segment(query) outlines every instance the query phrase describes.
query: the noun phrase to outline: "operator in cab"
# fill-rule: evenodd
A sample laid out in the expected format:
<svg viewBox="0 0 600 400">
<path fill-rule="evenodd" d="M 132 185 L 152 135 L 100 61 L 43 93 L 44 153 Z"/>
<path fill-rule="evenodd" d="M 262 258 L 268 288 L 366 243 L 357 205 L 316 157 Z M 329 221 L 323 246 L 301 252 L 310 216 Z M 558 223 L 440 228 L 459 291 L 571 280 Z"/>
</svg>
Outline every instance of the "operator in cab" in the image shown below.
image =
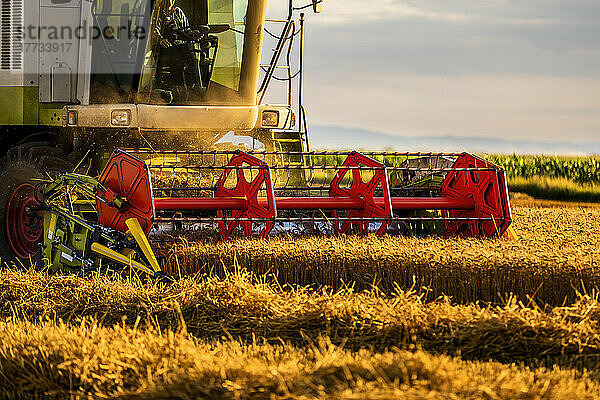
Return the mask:
<svg viewBox="0 0 600 400">
<path fill-rule="evenodd" d="M 166 8 L 155 30 L 155 34 L 159 44 L 157 67 L 158 89 L 162 91 L 165 96 L 171 99 L 164 99 L 171 103 L 186 102 L 190 90 L 206 87 L 207 82 L 202 82 L 200 74 L 199 53 L 196 44 L 208 35 L 209 26 L 202 26 L 195 29 L 190 26 L 189 20 L 184 10 L 178 6 L 176 0 L 166 0 Z"/>
</svg>

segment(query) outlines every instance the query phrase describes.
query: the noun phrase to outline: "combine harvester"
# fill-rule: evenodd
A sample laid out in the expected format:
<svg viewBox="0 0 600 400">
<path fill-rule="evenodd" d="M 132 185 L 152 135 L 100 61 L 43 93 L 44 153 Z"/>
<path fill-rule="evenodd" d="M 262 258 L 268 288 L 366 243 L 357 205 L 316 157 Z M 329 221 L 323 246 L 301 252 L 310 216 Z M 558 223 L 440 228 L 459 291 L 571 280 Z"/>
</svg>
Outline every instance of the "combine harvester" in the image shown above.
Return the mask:
<svg viewBox="0 0 600 400">
<path fill-rule="evenodd" d="M 13 36 L 2 35 L 0 83 L 3 99 L 2 144 L 5 152 L 0 180 L 0 250 L 3 259 L 41 257 L 50 268 L 84 271 L 117 264 L 163 277 L 150 242 L 185 234 L 258 237 L 273 235 L 332 234 L 355 233 L 500 237 L 509 230 L 511 214 L 505 175 L 501 168 L 471 154 L 320 152 L 310 151 L 306 118 L 302 101 L 304 14 L 296 24 L 294 11 L 310 7 L 318 10 L 320 1 L 296 8 L 290 0 L 288 19 L 270 20 L 265 18 L 266 0 L 98 0 L 92 1 L 64 0 L 57 4 L 43 0 L 2 4 L 3 25 L 10 20 Z M 29 55 L 21 26 L 46 21 L 62 21 L 67 27 L 96 27 L 99 37 L 80 39 L 73 48 L 59 45 L 50 57 L 37 51 Z M 282 79 L 287 87 L 287 105 L 280 106 L 262 105 L 271 82 Z M 280 36 L 265 30 L 275 41 L 273 54 L 268 64 L 261 64 L 264 22 L 283 25 Z M 299 37 L 299 60 L 297 74 L 292 73 L 291 53 Z M 51 40 L 43 35 L 36 42 L 39 47 Z M 133 35 L 146 26 L 148 36 Z M 294 81 L 300 96 L 293 100 Z M 234 146 L 234 140 L 245 142 L 246 146 Z M 285 77 L 275 75 L 283 69 Z"/>
</svg>

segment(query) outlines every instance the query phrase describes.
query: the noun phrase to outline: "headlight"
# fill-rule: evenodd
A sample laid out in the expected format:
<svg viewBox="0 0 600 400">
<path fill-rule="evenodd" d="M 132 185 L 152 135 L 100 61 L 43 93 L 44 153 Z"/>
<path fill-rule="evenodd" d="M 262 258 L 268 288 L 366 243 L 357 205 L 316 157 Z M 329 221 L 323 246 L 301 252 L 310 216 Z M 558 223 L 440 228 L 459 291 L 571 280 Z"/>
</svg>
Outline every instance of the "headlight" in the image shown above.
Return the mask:
<svg viewBox="0 0 600 400">
<path fill-rule="evenodd" d="M 68 125 L 72 126 L 77 125 L 78 115 L 77 111 L 70 110 L 68 113 L 67 119 Z"/>
<path fill-rule="evenodd" d="M 279 125 L 279 112 L 277 111 L 263 111 L 262 118 L 262 126 L 265 127 L 278 127 Z"/>
<path fill-rule="evenodd" d="M 130 124 L 131 115 L 129 110 L 113 110 L 111 114 L 111 125 L 116 126 L 129 126 Z"/>
</svg>

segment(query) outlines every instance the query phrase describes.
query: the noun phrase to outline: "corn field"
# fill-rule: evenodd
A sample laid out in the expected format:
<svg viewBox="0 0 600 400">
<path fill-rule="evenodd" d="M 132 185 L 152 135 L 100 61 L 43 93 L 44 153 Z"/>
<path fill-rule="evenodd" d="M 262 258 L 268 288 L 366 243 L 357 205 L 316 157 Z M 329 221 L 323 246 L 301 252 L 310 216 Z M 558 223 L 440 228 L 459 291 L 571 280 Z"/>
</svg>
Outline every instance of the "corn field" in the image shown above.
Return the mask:
<svg viewBox="0 0 600 400">
<path fill-rule="evenodd" d="M 486 157 L 491 161 L 503 167 L 509 177 L 513 177 L 530 178 L 540 176 L 554 178 L 564 178 L 580 184 L 591 183 L 600 183 L 600 157 L 594 157 L 580 158 L 576 157 L 538 156 L 500 155 L 494 155 Z"/>
</svg>

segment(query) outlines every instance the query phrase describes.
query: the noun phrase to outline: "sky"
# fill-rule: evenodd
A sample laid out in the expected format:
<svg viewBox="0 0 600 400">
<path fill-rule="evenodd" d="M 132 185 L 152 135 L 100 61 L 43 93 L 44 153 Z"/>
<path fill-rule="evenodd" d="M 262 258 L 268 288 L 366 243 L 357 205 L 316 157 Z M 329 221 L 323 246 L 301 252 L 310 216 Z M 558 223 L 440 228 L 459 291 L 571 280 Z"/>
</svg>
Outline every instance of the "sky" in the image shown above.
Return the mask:
<svg viewBox="0 0 600 400">
<path fill-rule="evenodd" d="M 324 0 L 322 14 L 307 16 L 305 101 L 312 125 L 358 128 L 412 137 L 427 136 L 500 138 L 510 140 L 532 140 L 552 142 L 600 142 L 600 1 L 594 0 Z M 270 0 L 269 15 L 278 15 L 287 5 L 286 0 Z"/>
</svg>

